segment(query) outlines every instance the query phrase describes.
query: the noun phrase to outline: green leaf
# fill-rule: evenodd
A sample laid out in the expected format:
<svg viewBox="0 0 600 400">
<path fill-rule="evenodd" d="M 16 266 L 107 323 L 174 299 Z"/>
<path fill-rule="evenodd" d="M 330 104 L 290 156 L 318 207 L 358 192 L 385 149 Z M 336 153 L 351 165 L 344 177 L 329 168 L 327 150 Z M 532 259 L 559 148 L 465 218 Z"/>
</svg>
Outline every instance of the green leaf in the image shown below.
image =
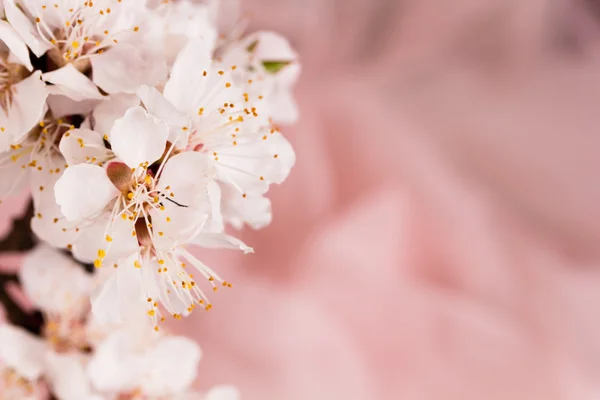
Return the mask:
<svg viewBox="0 0 600 400">
<path fill-rule="evenodd" d="M 263 61 L 262 64 L 266 71 L 270 73 L 275 74 L 291 63 L 291 61 Z"/>
</svg>

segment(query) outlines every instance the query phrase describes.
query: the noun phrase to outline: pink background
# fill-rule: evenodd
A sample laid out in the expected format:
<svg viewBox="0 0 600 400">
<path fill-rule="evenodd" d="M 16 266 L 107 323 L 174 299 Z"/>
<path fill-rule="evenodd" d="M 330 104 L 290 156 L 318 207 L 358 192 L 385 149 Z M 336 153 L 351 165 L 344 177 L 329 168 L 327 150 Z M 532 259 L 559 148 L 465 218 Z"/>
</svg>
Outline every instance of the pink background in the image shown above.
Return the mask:
<svg viewBox="0 0 600 400">
<path fill-rule="evenodd" d="M 172 324 L 173 330 L 194 336 L 205 351 L 197 384 L 203 388 L 219 383 L 237 384 L 246 400 L 366 399 L 441 400 L 600 399 L 600 129 L 600 12 L 585 1 L 549 0 L 329 0 L 281 1 L 253 0 L 244 4 L 254 28 L 276 30 L 288 36 L 301 55 L 304 71 L 296 91 L 302 118 L 296 126 L 284 130 L 296 148 L 298 161 L 287 183 L 272 190 L 274 223 L 262 232 L 244 231 L 241 237 L 257 251 L 252 255 L 207 251 L 199 254 L 234 286 L 213 294 L 214 309 Z M 1 205 L 3 220 L 12 206 Z"/>
</svg>

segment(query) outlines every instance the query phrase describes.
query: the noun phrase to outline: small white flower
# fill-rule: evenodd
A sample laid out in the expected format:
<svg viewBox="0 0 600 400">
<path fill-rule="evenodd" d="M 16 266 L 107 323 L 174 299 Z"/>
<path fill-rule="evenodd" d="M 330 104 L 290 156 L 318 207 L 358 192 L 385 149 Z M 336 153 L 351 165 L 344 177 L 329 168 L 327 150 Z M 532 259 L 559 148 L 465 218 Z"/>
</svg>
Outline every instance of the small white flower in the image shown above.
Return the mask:
<svg viewBox="0 0 600 400">
<path fill-rule="evenodd" d="M 55 395 L 65 400 L 96 399 L 85 376 L 84 367 L 88 358 L 80 351 L 87 346 L 84 321 L 89 310 L 89 295 L 93 288 L 93 279 L 74 261 L 45 245 L 41 245 L 28 254 L 19 273 L 24 292 L 36 307 L 42 311 L 45 322 L 42 338 L 36 337 L 22 329 L 6 324 L 0 325 L 0 360 L 27 381 L 32 382 L 42 377 L 48 382 Z"/>
<path fill-rule="evenodd" d="M 213 164 L 223 193 L 222 205 L 225 219 L 238 226 L 245 221 L 257 229 L 270 222 L 270 208 L 267 200 L 262 198 L 271 183 L 281 183 L 287 176 L 295 161 L 295 154 L 289 143 L 269 121 L 268 106 L 263 113 L 264 99 L 262 95 L 251 95 L 235 85 L 232 76 L 238 69 L 238 65 L 231 65 L 227 68 L 216 66 L 210 57 L 210 49 L 204 41 L 191 41 L 180 53 L 175 62 L 162 94 L 153 88 L 143 87 L 137 92 L 148 112 L 168 122 L 172 132 L 182 125 L 191 127 L 185 150 L 207 155 Z M 255 208 L 243 203 L 246 199 L 260 207 Z M 245 86 L 249 87 L 253 85 L 250 78 Z"/>
<path fill-rule="evenodd" d="M 225 65 L 237 64 L 239 68 L 233 73 L 236 84 L 252 95 L 263 95 L 273 122 L 283 124 L 294 124 L 298 118 L 298 109 L 293 97 L 292 91 L 298 79 L 301 69 L 297 54 L 283 36 L 271 31 L 259 31 L 239 39 L 226 42 L 216 49 L 216 57 Z"/>
<path fill-rule="evenodd" d="M 12 369 L 20 376 L 31 382 L 36 380 L 41 376 L 44 371 L 44 359 L 47 347 L 43 340 L 38 339 L 23 329 L 15 327 L 5 323 L 0 326 L 0 359 L 4 365 Z"/>
<path fill-rule="evenodd" d="M 120 394 L 133 393 L 142 398 L 173 398 L 189 389 L 196 376 L 197 368 L 201 358 L 201 352 L 199 346 L 193 341 L 184 337 L 156 335 L 151 338 L 132 337 L 128 332 L 117 331 L 111 335 L 101 344 L 97 348 L 87 368 L 88 375 L 94 387 L 100 392 L 110 394 Z"/>
<path fill-rule="evenodd" d="M 227 247 L 250 251 L 242 242 L 222 233 L 223 226 L 220 214 L 220 187 L 213 181 L 214 171 L 210 161 L 203 153 L 177 151 L 175 144 L 186 139 L 185 130 L 179 128 L 182 137 L 173 136 L 167 124 L 149 115 L 140 107 L 133 107 L 114 123 L 108 136 L 113 154 L 104 166 L 86 162 L 68 167 L 55 186 L 55 197 L 66 219 L 77 225 L 78 235 L 73 244 L 74 255 L 82 260 L 92 262 L 97 267 L 107 264 L 119 267 L 93 298 L 93 311 L 107 320 L 120 321 L 124 303 L 154 298 L 148 311 L 156 326 L 160 313 L 155 303 L 161 302 L 169 313 L 177 317 L 189 312 L 199 303 L 209 310 L 210 306 L 205 295 L 197 286 L 192 274 L 185 272 L 185 262 L 197 269 L 215 287 L 214 281 L 223 282 L 216 274 L 184 249 L 185 243 L 194 243 L 210 247 Z M 99 135 L 90 131 L 87 136 Z M 76 133 L 80 135 L 85 132 L 80 129 Z"/>
<path fill-rule="evenodd" d="M 153 84 L 164 78 L 166 66 L 162 60 L 162 33 L 160 25 L 146 8 L 143 1 L 97 0 L 93 1 L 79 0 L 57 0 L 53 2 L 38 0 L 4 0 L 5 13 L 8 20 L 37 58 L 45 54 L 59 69 L 45 74 L 43 79 L 56 85 L 55 93 L 64 94 L 78 99 L 87 98 L 101 98 L 100 92 L 96 89 L 95 84 L 107 93 L 132 92 L 141 84 Z M 94 85 L 85 75 L 91 68 Z"/>
<path fill-rule="evenodd" d="M 105 146 L 103 134 L 90 130 L 86 126 L 104 130 L 109 130 L 116 119 L 122 116 L 131 105 L 139 104 L 138 96 L 124 95 L 114 95 L 92 105 L 85 105 L 85 108 L 92 108 L 91 116 L 84 121 L 78 130 L 71 123 L 80 117 L 69 114 L 66 108 L 74 112 L 73 107 L 65 107 L 75 102 L 65 97 L 52 95 L 47 99 L 52 112 L 33 130 L 16 145 L 12 145 L 12 150 L 0 158 L 0 165 L 8 170 L 12 168 L 13 174 L 2 175 L 1 183 L 12 182 L 14 189 L 28 181 L 34 202 L 35 215 L 32 221 L 32 228 L 38 237 L 55 247 L 70 247 L 79 235 L 77 225 L 64 218 L 54 196 L 54 185 L 68 165 L 82 162 L 100 165 L 114 157 L 113 152 Z M 54 112 L 58 114 L 58 118 L 54 116 Z"/>
<path fill-rule="evenodd" d="M 42 244 L 27 254 L 19 272 L 20 280 L 24 292 L 36 308 L 44 312 L 49 320 L 58 319 L 68 322 L 81 319 L 89 310 L 89 297 L 94 287 L 93 279 L 82 267 L 70 258 L 46 245 Z"/>
<path fill-rule="evenodd" d="M 211 17 L 209 6 L 189 0 L 161 2 L 154 7 L 154 12 L 162 23 L 164 32 L 164 41 L 165 57 L 168 65 L 172 65 L 177 55 L 187 42 L 194 39 L 203 39 L 210 47 L 214 47 L 217 37 L 217 33 Z"/>
</svg>

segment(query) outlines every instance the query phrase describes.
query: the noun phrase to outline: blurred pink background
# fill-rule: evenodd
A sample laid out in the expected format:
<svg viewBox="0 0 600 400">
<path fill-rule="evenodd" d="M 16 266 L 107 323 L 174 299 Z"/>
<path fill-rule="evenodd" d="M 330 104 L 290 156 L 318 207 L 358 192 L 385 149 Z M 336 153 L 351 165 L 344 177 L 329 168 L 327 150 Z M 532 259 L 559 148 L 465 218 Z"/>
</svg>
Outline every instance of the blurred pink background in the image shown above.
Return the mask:
<svg viewBox="0 0 600 400">
<path fill-rule="evenodd" d="M 251 0 L 243 3 L 254 29 L 273 29 L 288 36 L 301 55 L 304 70 L 296 91 L 302 120 L 284 131 L 297 149 L 297 163 L 288 182 L 272 190 L 274 222 L 261 232 L 243 231 L 242 238 L 257 251 L 252 255 L 206 251 L 201 256 L 234 286 L 213 294 L 214 309 L 174 323 L 173 330 L 194 336 L 205 351 L 197 384 L 203 388 L 219 383 L 238 384 L 245 400 L 368 399 L 438 400 L 573 399 L 600 399 L 600 130 L 600 6 L 585 0 L 327 0 L 283 1 Z M 3 203 L 0 212 L 4 221 L 12 207 Z"/>
</svg>

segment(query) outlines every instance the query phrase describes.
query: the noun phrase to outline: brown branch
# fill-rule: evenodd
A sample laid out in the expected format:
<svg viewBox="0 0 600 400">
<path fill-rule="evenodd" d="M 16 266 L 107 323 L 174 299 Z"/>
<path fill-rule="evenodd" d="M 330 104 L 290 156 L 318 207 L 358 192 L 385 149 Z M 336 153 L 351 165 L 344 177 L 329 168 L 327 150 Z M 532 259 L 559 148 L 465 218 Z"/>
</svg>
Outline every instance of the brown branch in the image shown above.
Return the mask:
<svg viewBox="0 0 600 400">
<path fill-rule="evenodd" d="M 30 201 L 25 213 L 20 217 L 13 219 L 11 230 L 0 241 L 0 252 L 21 252 L 29 250 L 34 247 L 36 241 L 31 228 L 31 218 L 33 217 L 34 213 L 33 201 Z"/>
<path fill-rule="evenodd" d="M 0 274 L 0 302 L 3 306 L 5 310 L 7 319 L 14 325 L 19 326 L 33 334 L 39 336 L 41 332 L 43 324 L 43 315 L 38 311 L 36 311 L 29 313 L 24 310 L 15 302 L 6 289 L 7 284 L 12 283 L 18 284 L 19 282 L 18 276 L 14 274 Z"/>
</svg>

